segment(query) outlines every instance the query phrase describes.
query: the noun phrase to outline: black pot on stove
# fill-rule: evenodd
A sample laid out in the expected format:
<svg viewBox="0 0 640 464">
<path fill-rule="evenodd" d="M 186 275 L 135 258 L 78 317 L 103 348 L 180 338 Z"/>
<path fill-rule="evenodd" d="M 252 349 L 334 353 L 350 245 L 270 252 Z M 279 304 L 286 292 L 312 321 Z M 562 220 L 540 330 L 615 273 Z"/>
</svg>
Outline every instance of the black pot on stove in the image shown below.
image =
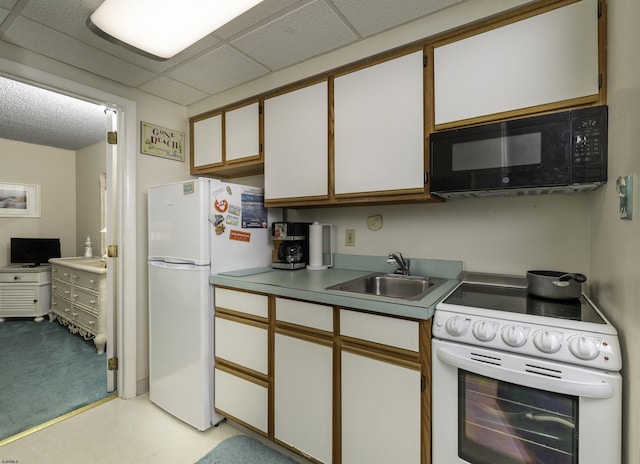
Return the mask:
<svg viewBox="0 0 640 464">
<path fill-rule="evenodd" d="M 578 299 L 582 293 L 582 285 L 587 279 L 583 274 L 562 272 L 558 271 L 531 270 L 527 272 L 527 292 L 531 295 L 544 298 L 565 300 Z"/>
</svg>

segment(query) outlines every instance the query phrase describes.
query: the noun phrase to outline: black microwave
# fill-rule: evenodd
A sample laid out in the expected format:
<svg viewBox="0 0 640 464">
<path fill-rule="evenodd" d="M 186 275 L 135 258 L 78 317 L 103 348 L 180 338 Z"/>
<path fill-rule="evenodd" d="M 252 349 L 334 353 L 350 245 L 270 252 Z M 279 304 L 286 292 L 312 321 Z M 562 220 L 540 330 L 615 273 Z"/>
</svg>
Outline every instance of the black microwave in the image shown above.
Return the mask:
<svg viewBox="0 0 640 464">
<path fill-rule="evenodd" d="M 430 136 L 430 193 L 445 198 L 461 198 L 504 195 L 521 195 L 545 193 L 586 191 L 595 189 L 607 180 L 608 111 L 606 106 L 597 106 L 513 120 L 433 133 Z"/>
</svg>

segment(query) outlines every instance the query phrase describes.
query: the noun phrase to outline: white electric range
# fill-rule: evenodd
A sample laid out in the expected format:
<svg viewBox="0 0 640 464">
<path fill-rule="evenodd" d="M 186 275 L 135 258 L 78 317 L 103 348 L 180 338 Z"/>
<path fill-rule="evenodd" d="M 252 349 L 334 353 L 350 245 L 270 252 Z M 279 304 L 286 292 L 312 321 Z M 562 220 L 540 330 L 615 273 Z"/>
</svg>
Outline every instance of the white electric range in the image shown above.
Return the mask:
<svg viewBox="0 0 640 464">
<path fill-rule="evenodd" d="M 433 323 L 432 360 L 433 464 L 514 464 L 518 463 L 591 464 L 621 461 L 621 412 L 622 380 L 619 372 L 622 366 L 621 352 L 616 329 L 586 295 L 574 300 L 548 300 L 527 295 L 525 278 L 468 274 L 453 291 L 436 305 Z"/>
</svg>

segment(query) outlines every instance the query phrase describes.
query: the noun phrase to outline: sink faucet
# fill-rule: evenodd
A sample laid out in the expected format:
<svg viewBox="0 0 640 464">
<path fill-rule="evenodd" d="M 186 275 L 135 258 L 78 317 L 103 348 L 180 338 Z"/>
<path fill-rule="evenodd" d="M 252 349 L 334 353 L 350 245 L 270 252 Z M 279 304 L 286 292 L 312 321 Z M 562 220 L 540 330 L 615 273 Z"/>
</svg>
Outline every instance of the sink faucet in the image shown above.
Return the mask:
<svg viewBox="0 0 640 464">
<path fill-rule="evenodd" d="M 388 254 L 388 258 L 387 262 L 390 264 L 398 263 L 396 264 L 400 267 L 394 271 L 395 274 L 399 274 L 408 276 L 410 273 L 410 260 L 404 258 L 400 252 L 393 252 Z"/>
</svg>

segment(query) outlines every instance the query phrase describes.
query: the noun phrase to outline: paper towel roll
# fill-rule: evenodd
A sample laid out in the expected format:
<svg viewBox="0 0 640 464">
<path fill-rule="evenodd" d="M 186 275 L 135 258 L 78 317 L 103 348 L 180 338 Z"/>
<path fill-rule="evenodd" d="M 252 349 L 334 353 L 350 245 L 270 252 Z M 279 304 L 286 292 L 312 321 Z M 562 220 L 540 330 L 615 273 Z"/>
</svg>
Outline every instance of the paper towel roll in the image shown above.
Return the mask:
<svg viewBox="0 0 640 464">
<path fill-rule="evenodd" d="M 315 222 L 309 226 L 309 262 L 307 266 L 308 270 L 323 270 L 328 268 L 332 263 L 326 264 L 323 259 L 324 245 L 324 229 L 327 227 L 331 228 L 331 226 L 327 224 L 320 224 Z"/>
</svg>

